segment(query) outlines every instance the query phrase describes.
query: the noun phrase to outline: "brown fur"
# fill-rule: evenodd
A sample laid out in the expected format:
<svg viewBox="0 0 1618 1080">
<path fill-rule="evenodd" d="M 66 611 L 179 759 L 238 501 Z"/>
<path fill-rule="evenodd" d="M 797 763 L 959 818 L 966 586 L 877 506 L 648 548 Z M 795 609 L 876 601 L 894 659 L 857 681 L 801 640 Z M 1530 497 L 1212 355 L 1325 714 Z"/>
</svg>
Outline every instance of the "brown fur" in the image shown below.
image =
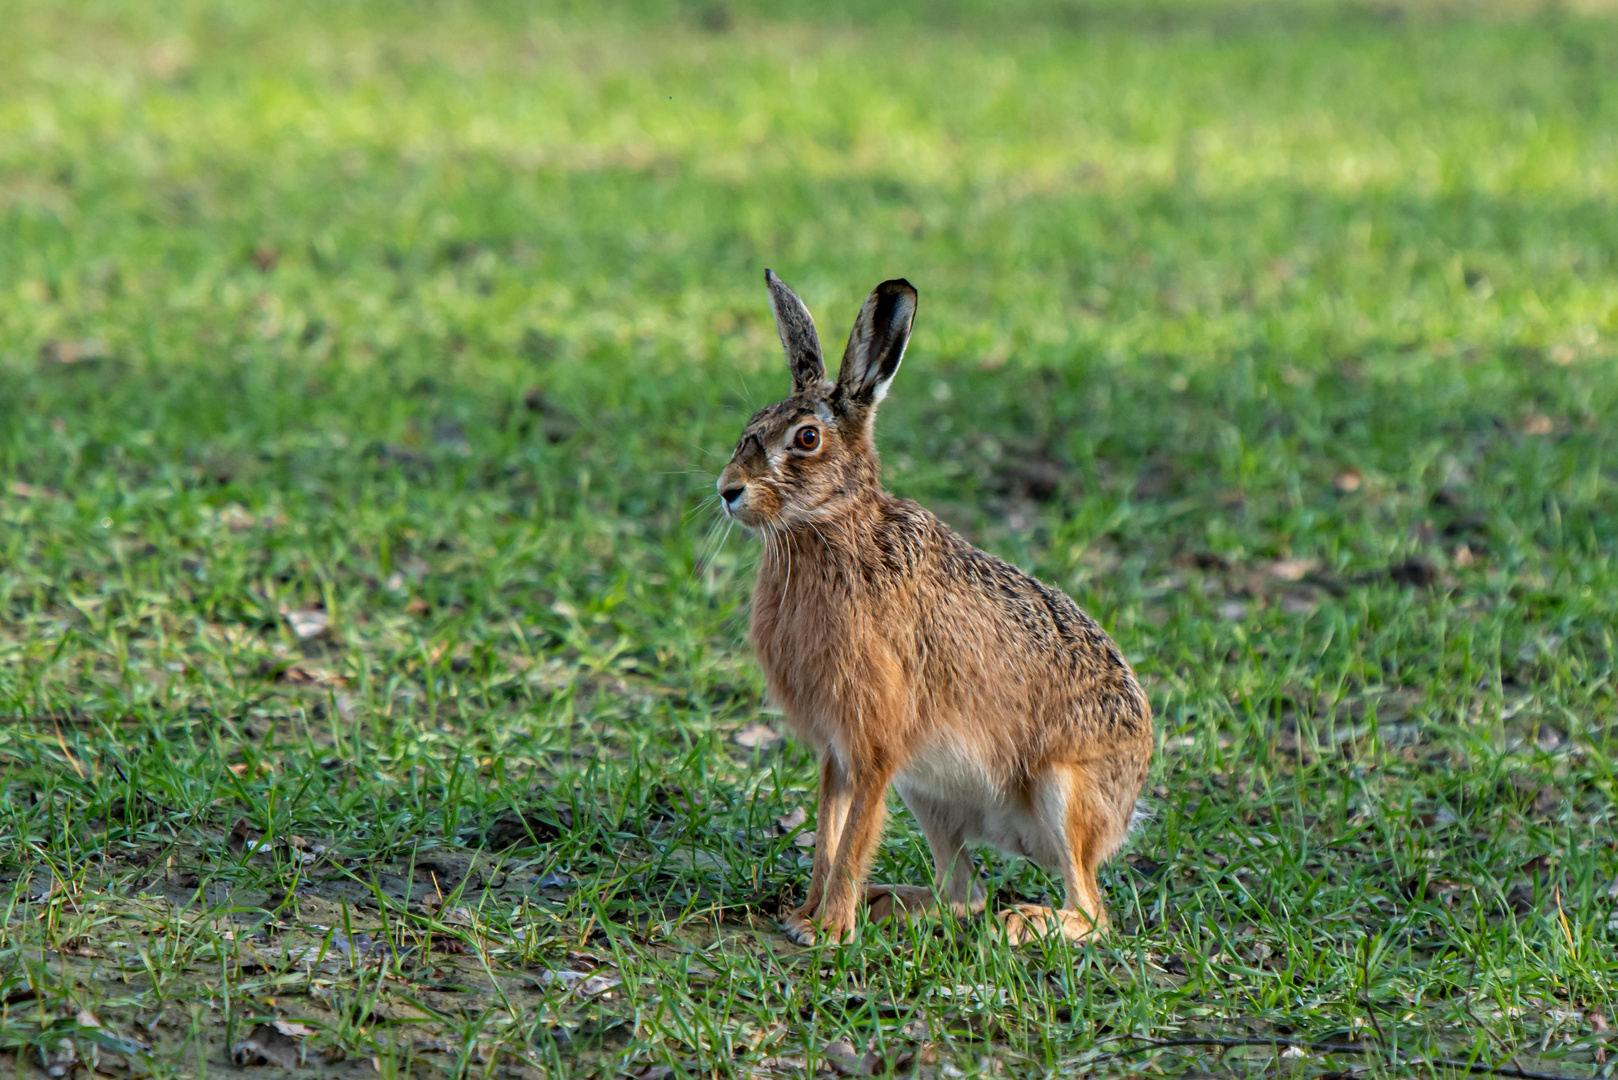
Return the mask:
<svg viewBox="0 0 1618 1080">
<path fill-rule="evenodd" d="M 923 507 L 883 492 L 871 434 L 875 411 L 903 357 L 917 297 L 906 281 L 878 285 L 860 311 L 836 383 L 827 382 L 812 321 L 798 298 L 767 270 L 767 281 L 794 384 L 793 395 L 753 416 L 717 484 L 726 513 L 758 533 L 766 544 L 754 597 L 751 635 L 772 695 L 797 733 L 814 747 L 822 761 L 815 856 L 806 902 L 783 920 L 797 941 L 849 938 L 861 898 L 875 917 L 918 912 L 942 901 L 958 915 L 985 907 L 965 845 L 982 840 L 1062 872 L 1067 900 L 1059 912 L 1023 904 L 1000 915 L 1013 942 L 1051 931 L 1082 939 L 1107 922 L 1095 868 L 1122 845 L 1154 744 L 1148 703 L 1130 668 L 1106 633 L 1066 596 L 966 543 Z M 927 836 L 936 863 L 933 887 L 864 885 L 884 821 L 886 788 L 893 782 Z M 799 435 L 812 426 L 819 439 Z"/>
</svg>

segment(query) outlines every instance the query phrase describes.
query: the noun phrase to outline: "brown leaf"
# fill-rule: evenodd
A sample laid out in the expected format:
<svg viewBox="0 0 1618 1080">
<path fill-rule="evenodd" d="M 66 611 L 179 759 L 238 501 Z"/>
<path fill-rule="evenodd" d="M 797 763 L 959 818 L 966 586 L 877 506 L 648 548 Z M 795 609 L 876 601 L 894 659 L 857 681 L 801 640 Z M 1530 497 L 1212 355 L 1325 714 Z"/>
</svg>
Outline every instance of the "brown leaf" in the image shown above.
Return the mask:
<svg viewBox="0 0 1618 1080">
<path fill-rule="evenodd" d="M 1539 788 L 1534 797 L 1533 806 L 1535 813 L 1542 815 L 1548 815 L 1559 806 L 1561 801 L 1560 794 L 1553 784 L 1544 784 Z"/>
<path fill-rule="evenodd" d="M 238 818 L 232 826 L 226 838 L 226 846 L 233 850 L 242 850 L 251 846 L 256 846 L 262 836 L 252 830 L 244 818 Z M 236 768 L 232 767 L 231 771 L 236 773 Z"/>
<path fill-rule="evenodd" d="M 646 1064 L 622 1073 L 623 1080 L 667 1080 L 674 1075 L 674 1070 L 666 1064 Z"/>
<path fill-rule="evenodd" d="M 87 339 L 76 341 L 65 341 L 53 339 L 48 341 L 41 347 L 40 356 L 42 360 L 63 364 L 72 364 L 84 361 L 105 359 L 110 355 L 104 343 L 94 339 Z"/>
<path fill-rule="evenodd" d="M 1270 575 L 1285 581 L 1299 581 L 1317 569 L 1320 565 L 1318 560 L 1303 558 L 1287 558 L 1268 563 L 1264 568 Z"/>
<path fill-rule="evenodd" d="M 836 1040 L 826 1045 L 821 1052 L 825 1061 L 835 1073 L 844 1077 L 867 1076 L 870 1072 L 865 1055 L 859 1054 L 848 1040 Z"/>
<path fill-rule="evenodd" d="M 1183 552 L 1173 558 L 1172 563 L 1177 566 L 1197 569 L 1207 571 L 1226 571 L 1230 569 L 1230 561 L 1214 552 L 1198 551 L 1200 552 Z"/>
<path fill-rule="evenodd" d="M 299 1067 L 301 1057 L 300 1045 L 297 1041 L 268 1024 L 258 1024 L 249 1036 L 234 1047 L 231 1052 L 232 1060 L 239 1066 L 254 1066 L 273 1065 L 289 1071 Z"/>
<path fill-rule="evenodd" d="M 753 721 L 734 734 L 733 740 L 742 747 L 753 750 L 768 750 L 783 741 L 783 737 L 767 725 L 760 722 Z"/>
<path fill-rule="evenodd" d="M 1339 492 L 1349 493 L 1359 490 L 1363 482 L 1362 473 L 1356 468 L 1350 467 L 1337 474 L 1333 481 L 1336 488 Z"/>
<path fill-rule="evenodd" d="M 782 833 L 790 833 L 805 824 L 807 820 L 807 814 L 804 808 L 800 806 L 775 821 Z"/>
</svg>

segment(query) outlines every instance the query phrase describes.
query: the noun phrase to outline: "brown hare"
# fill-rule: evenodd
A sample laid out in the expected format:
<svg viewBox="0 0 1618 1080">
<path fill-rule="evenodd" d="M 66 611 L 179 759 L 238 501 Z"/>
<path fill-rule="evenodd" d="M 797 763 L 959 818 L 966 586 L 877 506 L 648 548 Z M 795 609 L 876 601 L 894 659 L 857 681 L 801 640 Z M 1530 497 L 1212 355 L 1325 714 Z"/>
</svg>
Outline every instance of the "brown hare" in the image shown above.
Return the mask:
<svg viewBox="0 0 1618 1080">
<path fill-rule="evenodd" d="M 867 901 L 872 919 L 921 913 L 942 902 L 957 916 L 984 911 L 986 900 L 965 845 L 983 841 L 1062 873 L 1067 891 L 1063 909 L 1020 904 L 998 915 L 1013 943 L 1051 932 L 1081 940 L 1107 925 L 1095 870 L 1124 840 L 1154 745 L 1149 704 L 1131 669 L 1107 634 L 1066 596 L 965 542 L 925 508 L 882 490 L 872 432 L 875 413 L 903 359 L 917 303 L 917 291 L 905 280 L 886 280 L 872 291 L 858 313 L 835 383 L 828 379 L 812 317 L 798 297 L 769 270 L 765 279 L 792 380 L 792 394 L 752 416 L 717 484 L 725 514 L 764 538 L 750 631 L 771 695 L 820 760 L 819 806 L 812 874 L 805 902 L 782 920 L 797 943 L 851 938 L 859 901 Z M 866 873 L 884 824 L 886 788 L 892 782 L 926 836 L 936 865 L 933 886 L 865 885 Z"/>
</svg>

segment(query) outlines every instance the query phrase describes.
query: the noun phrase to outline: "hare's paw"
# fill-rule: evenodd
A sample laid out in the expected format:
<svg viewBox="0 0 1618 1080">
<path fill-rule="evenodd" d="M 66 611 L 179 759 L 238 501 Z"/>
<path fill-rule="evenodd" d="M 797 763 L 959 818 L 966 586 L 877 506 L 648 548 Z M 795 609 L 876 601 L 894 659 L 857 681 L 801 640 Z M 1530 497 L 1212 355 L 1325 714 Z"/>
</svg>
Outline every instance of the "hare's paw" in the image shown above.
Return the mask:
<svg viewBox="0 0 1618 1080">
<path fill-rule="evenodd" d="M 935 909 L 937 905 L 936 895 L 930 887 L 906 885 L 872 885 L 865 890 L 870 922 L 877 923 L 896 918 L 900 921 Z"/>
<path fill-rule="evenodd" d="M 1009 943 L 1015 945 L 1025 944 L 1056 933 L 1071 941 L 1083 941 L 1099 934 L 1101 927 L 1083 912 L 1065 909 L 1055 910 L 1040 905 L 1020 904 L 997 913 Z"/>
<path fill-rule="evenodd" d="M 817 928 L 805 910 L 800 908 L 787 913 L 781 917 L 779 925 L 787 937 L 796 944 L 804 946 L 813 945 L 817 939 Z"/>
</svg>

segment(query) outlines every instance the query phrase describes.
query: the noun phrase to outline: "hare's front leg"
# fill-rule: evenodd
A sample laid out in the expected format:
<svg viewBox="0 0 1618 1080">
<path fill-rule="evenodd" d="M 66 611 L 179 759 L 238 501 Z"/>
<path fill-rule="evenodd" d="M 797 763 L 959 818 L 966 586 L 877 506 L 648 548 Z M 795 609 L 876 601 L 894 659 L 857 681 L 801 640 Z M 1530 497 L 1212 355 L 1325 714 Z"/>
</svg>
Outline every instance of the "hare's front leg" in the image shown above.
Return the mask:
<svg viewBox="0 0 1618 1080">
<path fill-rule="evenodd" d="M 851 795 L 846 820 L 828 871 L 817 921 L 820 934 L 836 943 L 853 936 L 857 904 L 864 894 L 864 883 L 869 863 L 881 834 L 886 814 L 886 790 L 892 770 L 867 767 L 849 775 L 848 784 Z"/>
<path fill-rule="evenodd" d="M 847 777 L 829 749 L 822 756 L 812 871 L 805 903 L 783 917 L 781 925 L 788 937 L 798 944 L 812 944 L 816 935 L 814 924 L 819 915 L 826 884 L 849 812 L 852 793 Z"/>
</svg>

